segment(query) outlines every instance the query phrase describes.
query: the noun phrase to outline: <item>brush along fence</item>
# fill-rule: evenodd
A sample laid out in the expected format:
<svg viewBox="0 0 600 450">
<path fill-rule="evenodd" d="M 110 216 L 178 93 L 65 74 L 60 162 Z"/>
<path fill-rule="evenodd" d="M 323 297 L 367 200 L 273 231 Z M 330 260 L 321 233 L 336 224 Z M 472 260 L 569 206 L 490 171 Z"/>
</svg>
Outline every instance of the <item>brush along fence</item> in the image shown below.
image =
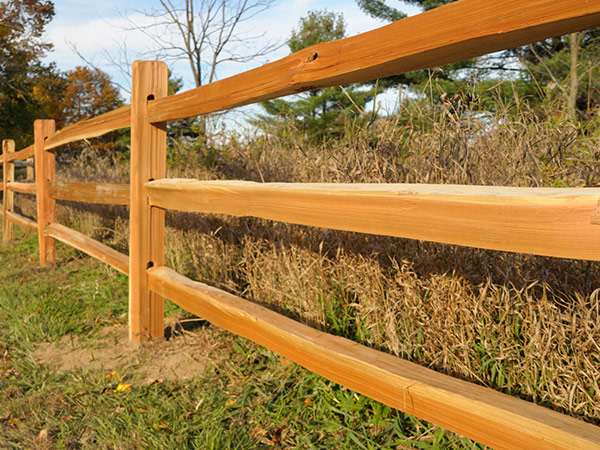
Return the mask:
<svg viewBox="0 0 600 450">
<path fill-rule="evenodd" d="M 303 91 L 361 81 L 449 63 L 600 25 L 600 2 L 593 0 L 531 0 L 523 3 L 510 0 L 463 0 L 348 39 L 315 45 L 277 61 L 239 75 L 172 96 L 167 95 L 167 66 L 159 61 L 133 63 L 132 104 L 106 114 L 70 125 L 55 133 L 53 120 L 36 120 L 33 145 L 15 153 L 13 141 L 3 140 L 3 218 L 4 240 L 12 240 L 12 223 L 39 231 L 40 264 L 55 263 L 55 239 L 74 247 L 130 275 L 129 313 L 130 339 L 138 343 L 163 334 L 163 297 L 218 326 L 252 340 L 332 380 L 382 402 L 495 448 L 600 448 L 600 428 L 519 399 L 438 373 L 340 337 L 320 332 L 239 297 L 189 279 L 164 266 L 165 209 L 257 217 L 284 222 L 500 250 L 600 261 L 600 230 L 597 212 L 600 188 L 580 189 L 520 188 L 391 184 L 298 184 L 166 179 L 166 121 L 211 113 Z M 131 128 L 131 185 L 55 182 L 55 147 L 127 127 Z M 84 235 L 54 222 L 55 200 L 69 200 L 130 206 L 130 255 L 124 255 Z M 36 194 L 38 222 L 14 213 L 14 193 Z M 35 184 L 14 181 L 14 162 L 35 156 Z"/>
</svg>

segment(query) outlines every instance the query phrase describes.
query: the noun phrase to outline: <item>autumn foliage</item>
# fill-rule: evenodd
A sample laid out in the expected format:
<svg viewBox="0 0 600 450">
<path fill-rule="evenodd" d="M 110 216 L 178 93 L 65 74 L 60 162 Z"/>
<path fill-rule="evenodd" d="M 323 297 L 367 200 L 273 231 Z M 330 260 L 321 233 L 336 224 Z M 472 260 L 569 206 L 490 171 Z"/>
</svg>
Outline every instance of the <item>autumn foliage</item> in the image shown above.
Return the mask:
<svg viewBox="0 0 600 450">
<path fill-rule="evenodd" d="M 62 97 L 59 99 L 57 115 L 55 117 L 58 122 L 59 118 L 63 125 L 74 123 L 80 120 L 102 114 L 110 111 L 122 105 L 122 101 L 118 89 L 112 84 L 108 75 L 104 72 L 98 69 L 93 69 L 86 67 L 77 67 L 73 70 L 66 73 L 65 80 L 65 86 Z"/>
<path fill-rule="evenodd" d="M 52 44 L 44 40 L 44 29 L 54 16 L 54 3 L 48 0 L 0 0 L 0 133 L 2 137 L 14 139 L 18 148 L 28 145 L 32 142 L 33 123 L 35 119 L 48 118 L 54 119 L 58 129 L 80 120 L 107 112 L 120 106 L 122 102 L 119 91 L 112 83 L 108 75 L 100 70 L 86 67 L 78 67 L 66 72 L 59 71 L 53 64 L 46 64 L 41 60 L 52 48 Z M 104 143 L 110 141 L 111 137 L 103 139 Z"/>
</svg>

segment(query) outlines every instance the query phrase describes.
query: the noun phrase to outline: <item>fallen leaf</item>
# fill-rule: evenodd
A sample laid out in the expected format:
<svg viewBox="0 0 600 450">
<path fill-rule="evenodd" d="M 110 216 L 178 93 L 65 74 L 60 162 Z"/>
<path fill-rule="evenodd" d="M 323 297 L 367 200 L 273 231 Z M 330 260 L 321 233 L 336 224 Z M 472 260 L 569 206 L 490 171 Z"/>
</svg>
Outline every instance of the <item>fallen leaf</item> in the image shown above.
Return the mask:
<svg viewBox="0 0 600 450">
<path fill-rule="evenodd" d="M 159 423 L 158 427 L 162 429 L 167 429 L 172 432 L 173 432 L 172 428 L 166 424 L 161 420 Z"/>
<path fill-rule="evenodd" d="M 235 404 L 236 402 L 236 400 L 234 399 L 228 399 L 226 403 L 226 406 L 229 407 Z"/>
<path fill-rule="evenodd" d="M 110 380 L 118 376 L 119 374 L 118 372 L 114 371 L 113 372 L 107 373 L 105 376 L 106 379 L 109 380 Z"/>
<path fill-rule="evenodd" d="M 117 387 L 113 392 L 118 393 L 116 392 L 130 391 L 131 389 L 131 384 L 127 384 L 119 383 Z"/>
</svg>

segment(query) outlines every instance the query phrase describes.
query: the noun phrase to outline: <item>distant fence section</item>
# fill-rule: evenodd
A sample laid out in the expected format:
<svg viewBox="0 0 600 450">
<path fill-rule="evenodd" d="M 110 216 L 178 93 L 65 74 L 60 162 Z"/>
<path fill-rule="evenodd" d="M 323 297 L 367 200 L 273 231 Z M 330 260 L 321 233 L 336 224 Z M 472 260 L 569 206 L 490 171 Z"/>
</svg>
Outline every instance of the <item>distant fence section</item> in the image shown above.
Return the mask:
<svg viewBox="0 0 600 450">
<path fill-rule="evenodd" d="M 600 449 L 600 428 L 519 399 L 439 373 L 339 337 L 318 331 L 230 293 L 187 279 L 164 265 L 165 209 L 256 217 L 298 224 L 509 251 L 600 261 L 600 188 L 581 189 L 521 188 L 393 184 L 308 184 L 166 179 L 166 121 L 214 112 L 313 89 L 367 80 L 457 61 L 600 25 L 600 3 L 596 0 L 462 0 L 360 35 L 309 47 L 280 60 L 227 79 L 171 96 L 167 96 L 167 65 L 158 61 L 133 63 L 132 104 L 94 118 L 90 118 L 56 131 L 53 120 L 35 120 L 33 145 L 16 152 L 13 140 L 2 141 L 3 183 L 3 241 L 13 240 L 13 224 L 38 232 L 40 264 L 55 263 L 55 239 L 76 248 L 129 275 L 129 338 L 136 343 L 163 335 L 163 301 L 165 297 L 215 325 L 255 341 L 317 373 L 379 401 L 496 448 Z M 131 185 L 56 182 L 54 148 L 126 127 L 131 127 Z M 130 206 L 130 250 L 128 256 L 54 221 L 56 199 Z M 36 195 L 37 222 L 14 212 L 15 193 Z M 15 165 L 35 159 L 35 171 L 29 166 L 26 181 L 15 181 Z"/>
</svg>

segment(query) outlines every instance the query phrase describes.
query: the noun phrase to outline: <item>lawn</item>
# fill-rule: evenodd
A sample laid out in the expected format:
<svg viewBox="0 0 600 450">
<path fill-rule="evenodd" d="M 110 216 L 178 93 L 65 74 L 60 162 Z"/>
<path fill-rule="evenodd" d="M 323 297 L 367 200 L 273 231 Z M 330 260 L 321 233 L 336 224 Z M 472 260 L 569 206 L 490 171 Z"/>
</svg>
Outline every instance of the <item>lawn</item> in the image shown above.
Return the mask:
<svg viewBox="0 0 600 450">
<path fill-rule="evenodd" d="M 127 277 L 74 250 L 58 244 L 57 266 L 40 267 L 37 261 L 37 236 L 17 229 L 15 241 L 0 245 L 0 414 L 0 448 L 75 449 L 196 448 L 200 449 L 301 448 L 425 448 L 474 448 L 473 442 L 364 397 L 312 373 L 267 350 L 188 315 L 167 301 L 166 306 L 167 339 L 138 346 L 127 343 Z"/>
</svg>

